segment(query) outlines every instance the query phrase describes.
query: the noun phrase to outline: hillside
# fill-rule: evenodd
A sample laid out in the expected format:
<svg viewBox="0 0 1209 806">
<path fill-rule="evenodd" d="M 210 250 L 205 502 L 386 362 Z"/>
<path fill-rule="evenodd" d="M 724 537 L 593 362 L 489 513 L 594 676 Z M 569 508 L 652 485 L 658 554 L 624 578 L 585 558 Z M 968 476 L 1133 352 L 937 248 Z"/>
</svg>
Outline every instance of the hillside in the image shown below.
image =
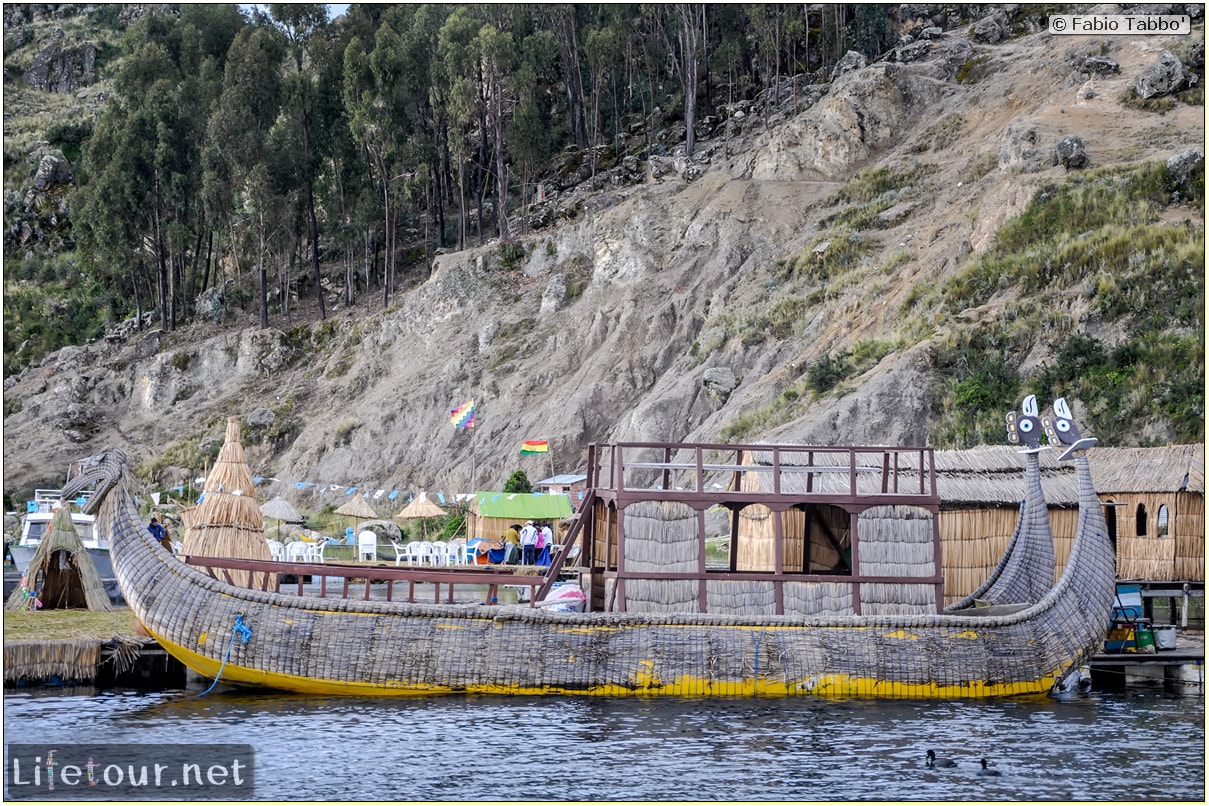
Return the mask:
<svg viewBox="0 0 1209 806">
<path fill-rule="evenodd" d="M 244 419 L 248 460 L 257 474 L 272 479 L 257 493 L 297 495 L 296 482 L 378 489 L 497 489 L 516 467 L 536 479 L 555 472 L 583 472 L 588 442 L 610 440 L 760 441 L 955 446 L 1002 440 L 1002 417 L 1025 394 L 1066 394 L 1085 430 L 1111 446 L 1203 440 L 1204 102 L 1139 103 L 1128 98 L 1139 77 L 1170 49 L 1203 76 L 1203 18 L 1193 26 L 1197 48 L 1175 36 L 1055 37 L 1041 30 L 991 43 L 967 25 L 899 49 L 895 59 L 845 71 L 828 84 L 789 93 L 767 127 L 752 106 L 736 108 L 687 162 L 673 144 L 635 183 L 585 182 L 554 201 L 557 223 L 501 244 L 436 256 L 429 277 L 398 294 L 384 311 L 379 299 L 336 309 L 322 324 L 301 313 L 260 330 L 255 312 L 243 313 L 236 328 L 131 331 L 62 350 L 5 381 L 4 481 L 7 494 L 58 484 L 69 461 L 115 444 L 136 459 L 148 487 L 162 490 L 197 476 L 218 450 L 226 416 Z M 449 422 L 450 407 L 474 399 L 477 428 L 457 431 Z M 1072 135 L 1086 148 L 1086 164 L 1062 166 L 1055 149 Z M 549 439 L 552 457 L 518 457 L 524 439 Z"/>
</svg>

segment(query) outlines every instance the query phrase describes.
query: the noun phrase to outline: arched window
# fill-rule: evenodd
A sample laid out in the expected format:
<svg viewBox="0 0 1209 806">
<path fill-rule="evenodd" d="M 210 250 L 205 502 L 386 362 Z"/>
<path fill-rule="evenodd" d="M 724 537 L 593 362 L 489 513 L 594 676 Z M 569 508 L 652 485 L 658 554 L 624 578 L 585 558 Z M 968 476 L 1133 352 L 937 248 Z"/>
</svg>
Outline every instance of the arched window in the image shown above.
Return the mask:
<svg viewBox="0 0 1209 806">
<path fill-rule="evenodd" d="M 1157 512 L 1156 523 L 1156 533 L 1158 537 L 1166 537 L 1170 536 L 1169 523 L 1169 512 L 1166 504 L 1160 504 Z"/>
<path fill-rule="evenodd" d="M 1147 513 L 1145 504 L 1139 503 L 1136 512 L 1136 535 L 1143 538 L 1147 533 Z"/>
<path fill-rule="evenodd" d="M 1110 499 L 1104 507 L 1104 512 L 1109 538 L 1115 554 L 1117 545 L 1117 504 Z"/>
</svg>

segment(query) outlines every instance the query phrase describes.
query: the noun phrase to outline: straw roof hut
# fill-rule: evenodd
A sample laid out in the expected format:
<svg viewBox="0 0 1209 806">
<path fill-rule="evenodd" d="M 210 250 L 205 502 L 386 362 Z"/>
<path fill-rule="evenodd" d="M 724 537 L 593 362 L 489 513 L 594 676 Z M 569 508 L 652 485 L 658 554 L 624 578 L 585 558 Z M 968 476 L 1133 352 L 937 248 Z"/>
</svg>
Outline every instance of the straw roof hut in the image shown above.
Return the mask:
<svg viewBox="0 0 1209 806">
<path fill-rule="evenodd" d="M 91 611 L 111 611 L 113 607 L 91 557 L 81 541 L 73 523 L 69 506 L 61 506 L 56 512 L 29 564 L 21 586 L 13 591 L 6 603 L 5 609 L 11 611 L 26 609 L 31 601 L 31 595 L 41 603 L 37 606 L 42 609 L 87 609 Z"/>
<path fill-rule="evenodd" d="M 1118 448 L 1098 449 L 1092 471 L 1098 494 L 1104 503 L 1109 536 L 1117 546 L 1117 576 L 1122 579 L 1173 582 L 1203 582 L 1205 578 L 1205 452 L 1203 443 L 1147 448 Z"/>
<path fill-rule="evenodd" d="M 246 462 L 240 439 L 239 418 L 232 417 L 227 420 L 225 442 L 205 482 L 203 500 L 189 514 L 181 554 L 191 556 L 271 560 L 271 555 L 264 534 L 263 518 L 255 499 L 251 472 Z M 232 581 L 238 585 L 248 585 L 248 572 L 232 572 Z M 252 584 L 258 587 L 264 581 L 258 578 Z"/>
</svg>

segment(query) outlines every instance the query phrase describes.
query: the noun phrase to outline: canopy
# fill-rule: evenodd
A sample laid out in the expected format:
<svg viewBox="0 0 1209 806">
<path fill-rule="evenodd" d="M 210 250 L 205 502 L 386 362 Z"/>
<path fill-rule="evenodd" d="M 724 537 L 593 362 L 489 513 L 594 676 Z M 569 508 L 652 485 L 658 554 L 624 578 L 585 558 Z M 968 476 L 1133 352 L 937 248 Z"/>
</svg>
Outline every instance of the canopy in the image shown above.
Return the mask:
<svg viewBox="0 0 1209 806">
<path fill-rule="evenodd" d="M 572 516 L 572 512 L 569 498 L 565 495 L 507 493 L 503 492 L 477 492 L 475 496 L 477 513 L 483 518 L 503 518 L 523 522 L 527 520 L 558 520 Z"/>
<path fill-rule="evenodd" d="M 302 521 L 302 517 L 292 505 L 282 497 L 275 497 L 260 506 L 260 510 L 263 516 L 282 521 L 298 522 Z"/>
<path fill-rule="evenodd" d="M 445 516 L 447 512 L 434 503 L 423 494 L 422 494 L 394 517 L 401 521 Z"/>
<path fill-rule="evenodd" d="M 361 495 L 356 495 L 340 507 L 333 511 L 335 514 L 348 516 L 359 519 L 372 518 L 378 518 L 378 514 L 370 504 Z"/>
</svg>

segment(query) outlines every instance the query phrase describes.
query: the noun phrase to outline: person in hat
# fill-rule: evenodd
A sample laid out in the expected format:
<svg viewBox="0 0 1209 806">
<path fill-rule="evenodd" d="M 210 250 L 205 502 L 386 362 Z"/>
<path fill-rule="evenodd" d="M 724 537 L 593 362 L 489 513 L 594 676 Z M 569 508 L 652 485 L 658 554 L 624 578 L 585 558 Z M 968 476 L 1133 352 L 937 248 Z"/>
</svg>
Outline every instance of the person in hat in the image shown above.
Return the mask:
<svg viewBox="0 0 1209 806">
<path fill-rule="evenodd" d="M 522 565 L 534 565 L 536 560 L 536 547 L 538 536 L 538 532 L 532 520 L 528 520 L 520 532 L 520 541 L 522 552 Z"/>
</svg>

